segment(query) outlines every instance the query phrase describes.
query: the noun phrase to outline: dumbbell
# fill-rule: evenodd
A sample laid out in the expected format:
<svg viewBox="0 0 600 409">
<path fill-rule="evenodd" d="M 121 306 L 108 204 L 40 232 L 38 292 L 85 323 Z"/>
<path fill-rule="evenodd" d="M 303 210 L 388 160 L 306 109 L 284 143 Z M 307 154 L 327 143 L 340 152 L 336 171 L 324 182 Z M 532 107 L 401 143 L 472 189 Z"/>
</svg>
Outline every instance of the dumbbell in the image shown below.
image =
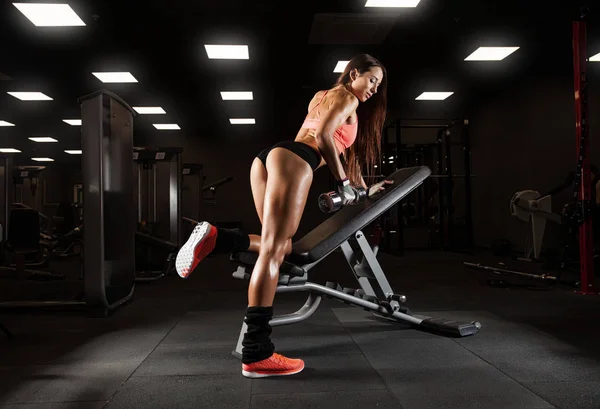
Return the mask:
<svg viewBox="0 0 600 409">
<path fill-rule="evenodd" d="M 332 191 L 330 192 L 321 194 L 318 199 L 318 202 L 320 210 L 325 213 L 332 213 L 337 211 L 341 209 L 342 205 L 342 199 L 336 191 Z M 367 197 L 367 191 L 363 187 L 357 188 L 358 196 L 356 203 L 363 202 Z"/>
</svg>

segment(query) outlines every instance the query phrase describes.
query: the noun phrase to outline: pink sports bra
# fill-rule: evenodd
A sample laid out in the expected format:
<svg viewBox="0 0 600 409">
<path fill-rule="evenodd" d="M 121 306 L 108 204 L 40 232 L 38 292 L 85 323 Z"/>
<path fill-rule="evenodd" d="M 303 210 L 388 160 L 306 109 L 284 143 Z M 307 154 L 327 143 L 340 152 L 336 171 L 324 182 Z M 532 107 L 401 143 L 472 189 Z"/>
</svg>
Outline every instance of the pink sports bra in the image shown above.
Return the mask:
<svg viewBox="0 0 600 409">
<path fill-rule="evenodd" d="M 339 153 L 342 153 L 353 144 L 356 138 L 358 129 L 358 120 L 353 124 L 344 124 L 335 130 L 334 135 L 334 140 Z M 317 109 L 317 117 L 312 119 L 308 119 L 308 115 L 321 104 L 322 101 L 328 91 L 325 92 L 317 104 L 309 112 L 301 128 L 316 129 L 320 123 L 319 112 Z"/>
</svg>

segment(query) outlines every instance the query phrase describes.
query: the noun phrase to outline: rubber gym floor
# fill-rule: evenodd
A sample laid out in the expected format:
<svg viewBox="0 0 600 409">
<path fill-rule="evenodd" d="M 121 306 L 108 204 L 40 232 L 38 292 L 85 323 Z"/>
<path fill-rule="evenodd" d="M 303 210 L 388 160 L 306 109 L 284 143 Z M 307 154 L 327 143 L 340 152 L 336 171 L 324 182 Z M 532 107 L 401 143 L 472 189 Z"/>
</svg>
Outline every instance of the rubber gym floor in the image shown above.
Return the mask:
<svg viewBox="0 0 600 409">
<path fill-rule="evenodd" d="M 273 328 L 273 340 L 279 353 L 305 359 L 306 369 L 296 376 L 251 380 L 241 376 L 240 361 L 230 354 L 236 343 L 245 309 L 247 283 L 230 277 L 235 267 L 225 256 L 212 257 L 204 261 L 188 280 L 170 276 L 151 284 L 138 284 L 133 302 L 108 318 L 89 318 L 80 312 L 12 313 L 0 312 L 0 320 L 15 334 L 11 340 L 0 334 L 0 409 L 116 408 L 350 408 L 508 408 L 515 409 L 570 408 L 600 408 L 600 297 L 579 295 L 565 286 L 546 289 L 522 287 L 494 288 L 485 281 L 498 275 L 464 268 L 462 261 L 486 261 L 476 257 L 449 253 L 413 252 L 402 258 L 380 253 L 379 259 L 395 291 L 406 295 L 412 312 L 451 319 L 482 322 L 480 333 L 466 338 L 449 338 L 418 331 L 405 325 L 377 320 L 364 310 L 326 299 L 311 319 L 293 325 Z M 352 288 L 354 279 L 341 253 L 337 251 L 310 272 L 309 279 L 316 282 L 334 281 Z M 290 313 L 300 307 L 306 298 L 301 294 L 277 294 L 274 314 Z M 542 285 L 510 277 L 509 282 Z"/>
</svg>

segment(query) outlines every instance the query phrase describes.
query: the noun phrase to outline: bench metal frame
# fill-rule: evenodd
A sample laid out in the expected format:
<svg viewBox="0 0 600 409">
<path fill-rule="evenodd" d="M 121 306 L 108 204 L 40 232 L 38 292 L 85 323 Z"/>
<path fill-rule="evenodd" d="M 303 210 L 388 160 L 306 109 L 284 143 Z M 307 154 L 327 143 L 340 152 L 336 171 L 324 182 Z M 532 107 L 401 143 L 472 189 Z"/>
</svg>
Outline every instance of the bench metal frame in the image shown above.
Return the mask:
<svg viewBox="0 0 600 409">
<path fill-rule="evenodd" d="M 276 293 L 308 292 L 308 298 L 302 307 L 293 313 L 273 317 L 269 323 L 272 327 L 297 323 L 306 320 L 317 310 L 323 296 L 329 297 L 372 312 L 378 317 L 412 325 L 419 329 L 450 336 L 461 337 L 472 335 L 478 332 L 481 327 L 480 322 L 473 322 L 466 324 L 453 321 L 412 314 L 409 309 L 403 306 L 406 300 L 405 296 L 394 293 L 380 264 L 377 259 L 378 246 L 371 247 L 362 231 L 358 230 L 351 238 L 342 243 L 340 247 L 360 287 L 359 289 L 343 288 L 338 284 L 327 282 L 325 286 L 308 281 L 308 271 L 325 258 L 314 263 L 301 266 L 304 271 L 303 276 L 280 275 Z M 241 263 L 232 276 L 239 279 L 249 279 L 254 265 Z M 241 359 L 242 351 L 242 342 L 248 326 L 243 321 L 236 347 L 232 354 Z"/>
</svg>

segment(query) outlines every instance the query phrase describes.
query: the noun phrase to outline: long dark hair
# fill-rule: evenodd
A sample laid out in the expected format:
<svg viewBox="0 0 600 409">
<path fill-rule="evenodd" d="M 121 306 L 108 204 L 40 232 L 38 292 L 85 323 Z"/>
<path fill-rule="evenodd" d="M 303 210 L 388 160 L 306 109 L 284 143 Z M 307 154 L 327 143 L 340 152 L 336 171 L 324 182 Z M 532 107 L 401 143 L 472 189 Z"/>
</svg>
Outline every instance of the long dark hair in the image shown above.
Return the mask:
<svg viewBox="0 0 600 409">
<path fill-rule="evenodd" d="M 381 152 L 381 142 L 382 132 L 387 112 L 387 73 L 385 67 L 373 56 L 366 54 L 360 54 L 351 59 L 337 81 L 335 86 L 348 84 L 351 80 L 350 74 L 355 68 L 361 74 L 375 67 L 380 67 L 383 72 L 383 77 L 376 93 L 364 103 L 359 104 L 357 111 L 358 121 L 358 133 L 355 143 L 350 147 L 346 158 L 347 166 L 346 173 L 352 184 L 359 185 L 361 178 L 361 171 L 371 177 L 375 175 L 375 165 L 379 163 Z"/>
</svg>

